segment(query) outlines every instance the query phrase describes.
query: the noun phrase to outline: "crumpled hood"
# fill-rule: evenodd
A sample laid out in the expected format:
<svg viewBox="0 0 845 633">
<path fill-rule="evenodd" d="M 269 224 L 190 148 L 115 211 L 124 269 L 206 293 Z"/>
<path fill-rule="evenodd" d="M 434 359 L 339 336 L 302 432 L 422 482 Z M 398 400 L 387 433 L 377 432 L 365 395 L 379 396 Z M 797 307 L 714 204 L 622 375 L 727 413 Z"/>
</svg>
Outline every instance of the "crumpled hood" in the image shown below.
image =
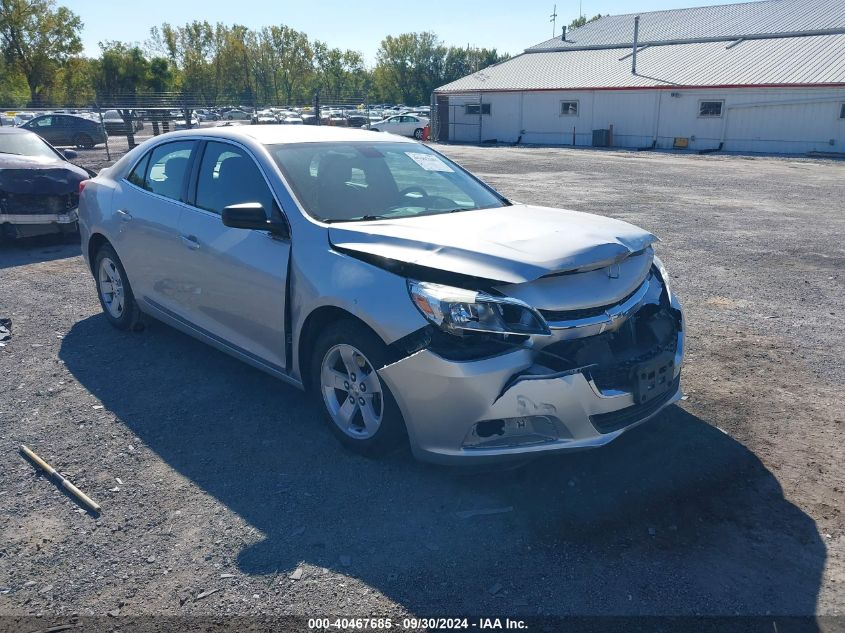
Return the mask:
<svg viewBox="0 0 845 633">
<path fill-rule="evenodd" d="M 521 283 L 537 279 L 545 275 L 610 264 L 644 248 L 659 239 L 652 234 L 626 222 L 605 217 L 573 211 L 519 204 L 505 207 L 436 215 L 331 225 L 329 229 L 329 241 L 335 247 L 431 268 L 507 283 Z"/>
<path fill-rule="evenodd" d="M 87 172 L 82 168 L 57 158 L 54 160 L 42 158 L 4 154 L 0 154 L 0 191 L 17 194 L 60 195 L 77 192 L 79 181 L 89 178 Z"/>
</svg>

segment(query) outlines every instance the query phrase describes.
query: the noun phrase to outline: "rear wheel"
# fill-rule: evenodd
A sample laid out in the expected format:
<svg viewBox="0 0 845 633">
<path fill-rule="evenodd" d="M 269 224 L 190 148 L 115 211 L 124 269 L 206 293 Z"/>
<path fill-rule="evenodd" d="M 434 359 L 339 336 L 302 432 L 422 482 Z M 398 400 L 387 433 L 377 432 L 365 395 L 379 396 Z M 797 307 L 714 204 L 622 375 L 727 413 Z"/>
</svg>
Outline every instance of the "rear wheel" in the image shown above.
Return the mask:
<svg viewBox="0 0 845 633">
<path fill-rule="evenodd" d="M 396 447 L 402 440 L 405 430 L 402 414 L 388 387 L 379 377 L 377 370 L 386 364 L 387 350 L 383 342 L 363 325 L 352 321 L 341 321 L 328 327 L 315 343 L 311 365 L 311 386 L 333 433 L 343 445 L 357 453 L 369 456 L 383 455 Z"/>
<path fill-rule="evenodd" d="M 98 297 L 105 315 L 111 324 L 118 329 L 126 330 L 133 329 L 139 321 L 140 313 L 124 269 L 115 251 L 109 244 L 105 244 L 97 252 L 94 265 L 94 273 L 97 284 Z"/>
<path fill-rule="evenodd" d="M 418 140 L 422 140 L 423 136 L 423 129 L 419 128 L 416 128 L 414 132 L 414 138 Z"/>
<path fill-rule="evenodd" d="M 82 133 L 78 133 L 73 139 L 73 143 L 76 148 L 85 149 L 91 149 L 94 147 L 94 143 L 93 139 L 90 135 Z"/>
</svg>

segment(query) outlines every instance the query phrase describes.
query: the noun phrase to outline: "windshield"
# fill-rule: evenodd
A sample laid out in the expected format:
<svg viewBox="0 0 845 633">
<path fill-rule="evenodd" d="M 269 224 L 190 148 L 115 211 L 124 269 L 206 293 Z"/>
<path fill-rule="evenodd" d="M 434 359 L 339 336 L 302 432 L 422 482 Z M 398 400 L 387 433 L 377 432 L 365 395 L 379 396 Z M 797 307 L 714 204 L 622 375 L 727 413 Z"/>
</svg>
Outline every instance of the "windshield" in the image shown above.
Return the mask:
<svg viewBox="0 0 845 633">
<path fill-rule="evenodd" d="M 337 222 L 418 216 L 506 206 L 508 202 L 458 166 L 423 145 L 404 142 L 339 142 L 335 143 L 309 143 L 272 145 L 268 148 L 306 212 L 320 221 Z"/>
<path fill-rule="evenodd" d="M 55 159 L 57 158 L 57 153 L 48 146 L 40 137 L 33 133 L 10 134 L 0 134 L 0 153 Z"/>
</svg>

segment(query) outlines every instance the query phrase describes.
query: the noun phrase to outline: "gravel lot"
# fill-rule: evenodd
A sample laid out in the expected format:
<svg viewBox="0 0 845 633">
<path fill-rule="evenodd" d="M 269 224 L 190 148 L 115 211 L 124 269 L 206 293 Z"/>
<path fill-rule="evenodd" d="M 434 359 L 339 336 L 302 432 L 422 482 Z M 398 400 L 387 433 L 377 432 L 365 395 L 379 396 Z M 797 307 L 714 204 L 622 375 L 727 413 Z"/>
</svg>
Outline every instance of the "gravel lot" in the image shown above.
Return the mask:
<svg viewBox="0 0 845 633">
<path fill-rule="evenodd" d="M 43 624 L 75 614 L 272 615 L 643 615 L 845 615 L 845 462 L 842 390 L 845 379 L 845 163 L 822 160 L 554 149 L 450 146 L 439 148 L 514 199 L 610 215 L 644 226 L 664 239 L 658 250 L 687 309 L 689 350 L 684 373 L 686 400 L 603 450 L 545 459 L 519 469 L 463 472 L 415 463 L 406 451 L 372 462 L 341 450 L 303 394 L 155 321 L 142 333 L 117 333 L 101 316 L 93 284 L 75 245 L 48 239 L 26 241 L 0 251 L 0 316 L 13 318 L 13 339 L 0 350 L 0 615 L 44 614 Z M 102 504 L 102 516 L 89 516 L 17 454 L 18 444 L 26 443 Z M 96 168 L 106 163 L 103 151 L 80 152 L 80 163 Z"/>
</svg>

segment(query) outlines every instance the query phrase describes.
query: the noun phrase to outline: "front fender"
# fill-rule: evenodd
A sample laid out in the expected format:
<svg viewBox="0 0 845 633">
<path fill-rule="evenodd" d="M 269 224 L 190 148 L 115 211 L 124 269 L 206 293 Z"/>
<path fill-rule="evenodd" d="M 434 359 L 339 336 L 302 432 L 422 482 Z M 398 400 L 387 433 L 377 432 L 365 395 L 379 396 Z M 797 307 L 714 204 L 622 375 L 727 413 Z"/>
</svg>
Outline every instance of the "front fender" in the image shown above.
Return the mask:
<svg viewBox="0 0 845 633">
<path fill-rule="evenodd" d="M 297 375 L 300 364 L 300 354 L 306 352 L 299 349 L 303 327 L 309 315 L 320 308 L 329 307 L 340 309 L 359 319 L 370 327 L 387 345 L 429 324 L 412 303 L 408 292 L 406 279 L 367 263 L 328 249 L 319 253 L 295 253 L 290 268 L 291 297 L 292 369 Z"/>
</svg>

